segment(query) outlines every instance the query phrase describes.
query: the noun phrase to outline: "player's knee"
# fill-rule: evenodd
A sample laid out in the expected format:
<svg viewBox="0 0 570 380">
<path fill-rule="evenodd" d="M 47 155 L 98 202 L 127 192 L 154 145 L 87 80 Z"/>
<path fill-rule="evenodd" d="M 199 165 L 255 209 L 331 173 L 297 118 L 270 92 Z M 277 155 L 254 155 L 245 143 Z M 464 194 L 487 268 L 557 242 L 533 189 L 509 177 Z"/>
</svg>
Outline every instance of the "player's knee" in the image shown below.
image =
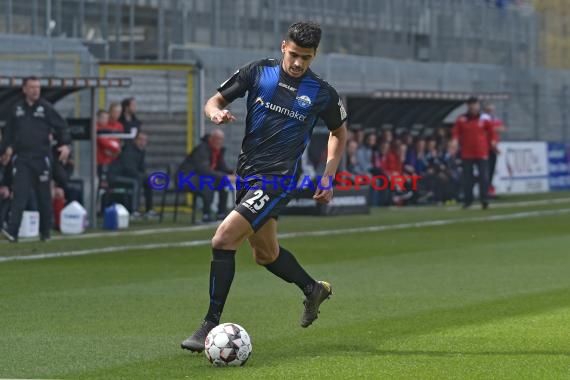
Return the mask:
<svg viewBox="0 0 570 380">
<path fill-rule="evenodd" d="M 227 237 L 220 233 L 216 232 L 214 236 L 212 237 L 211 244 L 214 249 L 227 249 L 228 241 Z"/>
<path fill-rule="evenodd" d="M 257 248 L 253 248 L 253 255 L 255 260 L 258 265 L 266 265 L 271 263 L 275 261 L 277 258 L 278 253 L 273 250 L 267 249 Z"/>
<path fill-rule="evenodd" d="M 239 244 L 234 235 L 230 233 L 227 229 L 222 226 L 220 226 L 217 230 L 213 237 L 211 241 L 212 247 L 215 249 L 225 249 L 227 250 L 236 249 Z"/>
</svg>

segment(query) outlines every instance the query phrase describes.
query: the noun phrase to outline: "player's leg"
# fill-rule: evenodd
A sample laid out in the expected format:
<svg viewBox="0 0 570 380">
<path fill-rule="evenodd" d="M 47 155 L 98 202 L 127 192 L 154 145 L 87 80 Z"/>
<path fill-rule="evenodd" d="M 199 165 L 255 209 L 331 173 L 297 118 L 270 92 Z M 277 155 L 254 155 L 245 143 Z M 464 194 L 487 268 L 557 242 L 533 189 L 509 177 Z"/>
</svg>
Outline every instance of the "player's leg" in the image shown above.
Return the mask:
<svg viewBox="0 0 570 380">
<path fill-rule="evenodd" d="M 12 198 L 9 221 L 6 230 L 2 230 L 2 237 L 12 242 L 17 241 L 19 229 L 23 215 L 32 187 L 32 173 L 31 169 L 24 158 L 18 157 L 13 160 L 13 168 L 14 173 L 13 177 L 12 188 L 13 200 Z"/>
<path fill-rule="evenodd" d="M 277 238 L 277 220 L 271 217 L 260 229 L 248 238 L 250 245 L 251 245 L 254 258 L 257 264 L 264 266 L 273 274 L 290 283 L 295 283 L 305 295 L 310 294 L 315 281 L 301 266 L 293 255 L 288 251 L 279 245 Z"/>
<path fill-rule="evenodd" d="M 489 163 L 487 159 L 483 159 L 481 160 L 477 160 L 477 164 L 479 173 L 479 178 L 480 180 L 479 185 L 480 195 L 480 199 L 483 209 L 488 209 L 488 198 L 489 176 Z"/>
<path fill-rule="evenodd" d="M 254 258 L 257 263 L 264 266 L 273 274 L 287 282 L 296 284 L 306 297 L 304 302 L 305 308 L 301 320 L 301 327 L 308 327 L 318 316 L 319 308 L 320 304 L 332 295 L 332 289 L 329 283 L 322 281 L 315 281 L 302 267 L 291 252 L 280 246 L 277 239 L 277 219 L 271 218 L 263 224 L 261 228 L 252 235 L 248 239 L 252 249 Z"/>
<path fill-rule="evenodd" d="M 473 160 L 465 159 L 462 163 L 463 169 L 464 203 L 464 208 L 470 207 L 473 201 Z"/>
<path fill-rule="evenodd" d="M 34 172 L 34 187 L 36 190 L 39 214 L 40 214 L 40 224 L 39 228 L 40 232 L 40 239 L 47 242 L 50 238 L 53 213 L 51 191 L 51 165 L 47 156 L 44 160 L 36 160 L 34 163 L 35 174 Z"/>
<path fill-rule="evenodd" d="M 219 324 L 222 312 L 234 277 L 235 269 L 235 256 L 236 250 L 242 243 L 253 231 L 248 221 L 236 211 L 232 211 L 224 220 L 217 229 L 212 240 L 212 258 L 210 270 L 209 290 L 210 302 L 207 313 L 200 327 L 188 338 L 181 343 L 182 348 L 194 351 L 200 352 L 204 350 L 204 340 L 210 330 L 214 327 Z"/>
</svg>

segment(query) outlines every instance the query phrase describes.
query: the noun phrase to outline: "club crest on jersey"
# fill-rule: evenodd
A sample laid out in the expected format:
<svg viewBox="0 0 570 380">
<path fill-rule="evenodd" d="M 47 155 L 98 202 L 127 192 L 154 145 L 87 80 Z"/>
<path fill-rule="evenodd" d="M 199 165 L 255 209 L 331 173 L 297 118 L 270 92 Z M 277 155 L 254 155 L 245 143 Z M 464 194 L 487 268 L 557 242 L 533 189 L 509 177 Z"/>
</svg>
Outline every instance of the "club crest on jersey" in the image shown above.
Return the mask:
<svg viewBox="0 0 570 380">
<path fill-rule="evenodd" d="M 301 95 L 296 98 L 297 102 L 298 105 L 303 108 L 306 109 L 310 107 L 312 103 L 310 98 L 306 95 Z"/>
</svg>

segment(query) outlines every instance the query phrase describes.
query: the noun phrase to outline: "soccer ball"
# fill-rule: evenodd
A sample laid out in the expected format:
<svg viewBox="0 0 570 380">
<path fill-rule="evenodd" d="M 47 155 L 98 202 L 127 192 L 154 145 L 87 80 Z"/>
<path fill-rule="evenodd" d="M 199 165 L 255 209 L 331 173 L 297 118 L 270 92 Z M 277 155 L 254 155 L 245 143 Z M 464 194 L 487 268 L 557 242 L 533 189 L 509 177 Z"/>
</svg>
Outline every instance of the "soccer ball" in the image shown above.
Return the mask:
<svg viewBox="0 0 570 380">
<path fill-rule="evenodd" d="M 242 326 L 234 323 L 225 323 L 217 326 L 210 331 L 205 340 L 205 354 L 210 362 L 217 366 L 241 366 L 245 364 L 250 356 L 252 351 L 252 346 L 250 336 Z"/>
</svg>

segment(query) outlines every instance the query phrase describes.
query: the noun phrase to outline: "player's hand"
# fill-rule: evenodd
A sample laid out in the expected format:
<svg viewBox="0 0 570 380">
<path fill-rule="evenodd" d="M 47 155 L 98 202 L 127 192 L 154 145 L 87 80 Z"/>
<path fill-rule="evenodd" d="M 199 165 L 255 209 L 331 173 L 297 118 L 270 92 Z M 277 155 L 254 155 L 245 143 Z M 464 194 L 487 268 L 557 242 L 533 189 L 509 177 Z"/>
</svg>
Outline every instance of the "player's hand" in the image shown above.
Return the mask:
<svg viewBox="0 0 570 380">
<path fill-rule="evenodd" d="M 63 163 L 64 164 L 66 164 L 70 154 L 70 149 L 68 145 L 62 145 L 57 149 L 59 153 L 59 161 Z"/>
<path fill-rule="evenodd" d="M 221 110 L 214 112 L 210 117 L 211 121 L 215 124 L 217 125 L 224 124 L 235 121 L 236 120 L 235 116 L 233 116 L 229 110 Z"/>
<path fill-rule="evenodd" d="M 321 179 L 319 184 L 317 184 L 317 188 L 313 197 L 314 200 L 320 203 L 328 204 L 332 200 L 333 196 L 333 189 L 331 185 L 331 176 L 323 176 Z"/>
</svg>

